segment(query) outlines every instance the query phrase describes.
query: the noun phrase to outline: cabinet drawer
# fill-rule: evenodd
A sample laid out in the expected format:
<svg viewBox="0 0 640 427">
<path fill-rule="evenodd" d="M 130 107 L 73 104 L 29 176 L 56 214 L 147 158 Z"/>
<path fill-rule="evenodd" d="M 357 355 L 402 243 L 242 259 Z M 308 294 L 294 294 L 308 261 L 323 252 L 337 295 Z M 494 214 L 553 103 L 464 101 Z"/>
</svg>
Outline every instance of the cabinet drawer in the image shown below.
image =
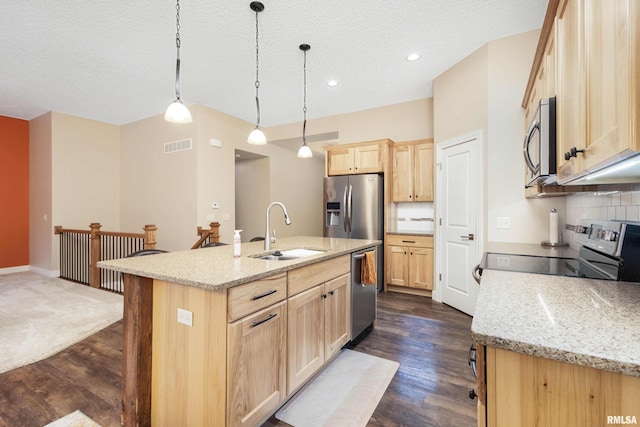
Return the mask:
<svg viewBox="0 0 640 427">
<path fill-rule="evenodd" d="M 387 235 L 385 244 L 395 246 L 418 247 L 433 247 L 433 236 L 424 236 L 402 235 Z"/>
<path fill-rule="evenodd" d="M 344 255 L 337 258 L 313 264 L 308 266 L 293 270 L 288 272 L 288 295 L 293 296 L 312 287 L 327 281 L 343 274 L 350 272 L 350 263 L 351 265 L 350 255 Z"/>
<path fill-rule="evenodd" d="M 261 309 L 278 302 L 286 298 L 286 288 L 287 282 L 286 273 L 278 275 L 234 287 L 228 289 L 228 321 L 230 322 L 255 312 Z"/>
</svg>

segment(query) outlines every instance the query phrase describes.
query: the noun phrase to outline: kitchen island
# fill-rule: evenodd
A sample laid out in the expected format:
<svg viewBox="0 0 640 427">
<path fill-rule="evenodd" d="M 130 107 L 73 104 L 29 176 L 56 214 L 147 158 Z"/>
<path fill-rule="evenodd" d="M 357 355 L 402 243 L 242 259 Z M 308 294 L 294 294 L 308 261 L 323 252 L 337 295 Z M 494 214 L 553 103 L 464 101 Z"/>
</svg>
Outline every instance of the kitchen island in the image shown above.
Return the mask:
<svg viewBox="0 0 640 427">
<path fill-rule="evenodd" d="M 232 245 L 99 262 L 99 267 L 123 272 L 125 285 L 123 368 L 123 425 L 177 425 L 254 426 L 268 417 L 320 369 L 349 341 L 351 253 L 380 244 L 374 240 L 309 237 L 280 238 L 270 251 L 302 248 L 320 251 L 314 255 L 286 260 L 265 260 L 257 257 L 265 254 L 262 241 L 242 244 L 242 257 L 234 258 Z"/>
<path fill-rule="evenodd" d="M 567 277 L 488 270 L 484 269 L 472 329 L 472 337 L 478 348 L 478 367 L 479 425 L 499 426 L 508 425 L 587 426 L 640 422 L 640 284 Z"/>
</svg>

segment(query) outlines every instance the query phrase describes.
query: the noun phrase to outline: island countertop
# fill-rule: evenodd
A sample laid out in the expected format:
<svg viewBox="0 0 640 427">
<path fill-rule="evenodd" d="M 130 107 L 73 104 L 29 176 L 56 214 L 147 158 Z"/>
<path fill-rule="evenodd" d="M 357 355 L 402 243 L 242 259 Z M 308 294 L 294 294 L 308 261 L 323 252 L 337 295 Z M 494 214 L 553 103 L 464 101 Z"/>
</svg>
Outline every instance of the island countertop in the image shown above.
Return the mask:
<svg viewBox="0 0 640 427">
<path fill-rule="evenodd" d="M 640 283 L 633 283 L 489 270 L 483 270 L 476 310 L 471 327 L 473 341 L 477 343 L 549 359 L 640 377 Z"/>
<path fill-rule="evenodd" d="M 231 287 L 336 257 L 381 244 L 379 240 L 352 239 L 297 236 L 296 237 L 280 238 L 271 247 L 271 251 L 265 252 L 262 241 L 241 244 L 241 257 L 233 258 L 233 245 L 229 245 L 166 253 L 149 256 L 126 258 L 98 262 L 98 267 L 134 275 L 210 290 L 216 290 Z M 297 248 L 313 249 L 323 251 L 322 253 L 306 257 L 289 260 L 263 260 L 253 256 L 269 253 L 278 250 L 283 251 Z"/>
</svg>

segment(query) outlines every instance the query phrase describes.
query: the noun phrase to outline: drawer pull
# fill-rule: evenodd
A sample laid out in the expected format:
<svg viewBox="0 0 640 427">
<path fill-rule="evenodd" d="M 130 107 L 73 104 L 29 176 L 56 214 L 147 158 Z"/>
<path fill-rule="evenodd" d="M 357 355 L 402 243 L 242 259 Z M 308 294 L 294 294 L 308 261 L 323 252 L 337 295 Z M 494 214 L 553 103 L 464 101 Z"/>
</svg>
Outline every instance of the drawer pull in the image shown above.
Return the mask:
<svg viewBox="0 0 640 427">
<path fill-rule="evenodd" d="M 402 240 L 403 243 L 417 243 L 413 240 Z"/>
<path fill-rule="evenodd" d="M 266 297 L 273 294 L 277 292 L 277 290 L 275 289 L 267 292 L 266 293 L 254 296 L 252 298 L 253 301 Z"/>
<path fill-rule="evenodd" d="M 258 321 L 252 323 L 251 327 L 256 327 L 276 317 L 277 315 L 276 313 L 272 313 L 266 318 L 262 320 Z"/>
</svg>

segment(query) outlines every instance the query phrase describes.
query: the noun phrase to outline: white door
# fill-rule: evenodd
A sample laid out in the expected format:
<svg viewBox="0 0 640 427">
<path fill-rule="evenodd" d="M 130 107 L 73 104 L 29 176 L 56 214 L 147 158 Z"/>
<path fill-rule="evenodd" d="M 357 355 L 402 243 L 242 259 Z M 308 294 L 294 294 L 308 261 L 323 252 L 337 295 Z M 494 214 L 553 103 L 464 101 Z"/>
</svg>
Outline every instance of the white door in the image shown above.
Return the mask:
<svg viewBox="0 0 640 427">
<path fill-rule="evenodd" d="M 438 169 L 438 193 L 436 199 L 438 203 L 438 226 L 439 244 L 436 253 L 440 252 L 439 264 L 438 284 L 442 291 L 442 301 L 447 304 L 470 315 L 474 315 L 478 286 L 472 275 L 472 270 L 479 261 L 482 177 L 478 153 L 482 132 L 476 132 L 438 145 L 437 155 Z"/>
</svg>

